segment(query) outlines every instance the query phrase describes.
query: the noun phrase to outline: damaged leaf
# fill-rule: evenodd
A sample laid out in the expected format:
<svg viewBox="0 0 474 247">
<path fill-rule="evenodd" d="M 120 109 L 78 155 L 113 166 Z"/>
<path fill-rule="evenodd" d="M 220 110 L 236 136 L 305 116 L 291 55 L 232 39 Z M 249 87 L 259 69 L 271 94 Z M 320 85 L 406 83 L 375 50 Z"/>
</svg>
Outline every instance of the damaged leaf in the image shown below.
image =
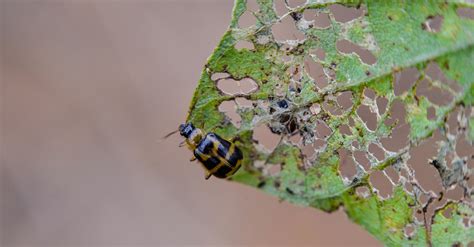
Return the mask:
<svg viewBox="0 0 474 247">
<path fill-rule="evenodd" d="M 330 212 L 343 207 L 350 219 L 359 224 L 387 246 L 429 245 L 440 246 L 460 244 L 466 246 L 474 240 L 471 176 L 474 162 L 474 20 L 457 15 L 459 8 L 468 9 L 474 6 L 464 1 L 309 1 L 296 7 L 291 0 L 236 0 L 230 25 L 207 62 L 192 100 L 187 121 L 206 131 L 213 131 L 227 139 L 234 139 L 244 155 L 243 166 L 230 180 L 253 186 L 286 201 Z M 274 145 L 265 146 L 257 137 L 256 130 L 261 128 L 276 137 Z M 231 113 L 219 111 L 221 104 L 231 101 L 238 119 L 231 119 Z M 255 17 L 255 24 L 248 26 L 239 26 L 239 18 L 247 13 Z M 252 48 L 237 48 L 240 42 L 252 43 Z M 227 92 L 221 79 L 233 83 Z M 423 176 L 430 171 L 433 175 L 425 182 Z"/>
</svg>

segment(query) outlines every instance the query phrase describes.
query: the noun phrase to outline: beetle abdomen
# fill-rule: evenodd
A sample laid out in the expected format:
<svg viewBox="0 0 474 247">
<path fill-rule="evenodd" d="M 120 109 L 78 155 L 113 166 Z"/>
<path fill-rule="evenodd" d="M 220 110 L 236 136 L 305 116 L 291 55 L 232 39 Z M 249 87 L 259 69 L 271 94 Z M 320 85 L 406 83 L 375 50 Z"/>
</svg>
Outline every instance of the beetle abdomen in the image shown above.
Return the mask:
<svg viewBox="0 0 474 247">
<path fill-rule="evenodd" d="M 208 172 L 208 173 L 220 178 L 226 178 L 230 176 L 236 172 L 241 166 L 242 154 L 240 150 L 234 144 L 227 141 L 223 139 L 216 134 L 211 132 L 206 135 L 200 142 L 194 151 L 195 156 L 203 165 Z"/>
</svg>

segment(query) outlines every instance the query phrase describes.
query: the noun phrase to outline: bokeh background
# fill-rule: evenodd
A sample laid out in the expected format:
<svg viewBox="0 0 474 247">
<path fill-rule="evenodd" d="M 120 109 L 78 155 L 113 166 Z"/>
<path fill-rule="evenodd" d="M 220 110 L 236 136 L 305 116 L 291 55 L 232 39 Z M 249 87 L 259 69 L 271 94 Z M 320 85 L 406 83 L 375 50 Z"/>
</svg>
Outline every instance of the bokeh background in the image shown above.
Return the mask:
<svg viewBox="0 0 474 247">
<path fill-rule="evenodd" d="M 176 135 L 164 140 L 160 139 L 185 120 L 187 108 L 205 62 L 228 25 L 233 4 L 231 0 L 15 0 L 0 0 L 1 86 L 1 191 L 1 221 L 0 230 L 1 246 L 129 246 L 236 245 L 259 246 L 379 246 L 378 242 L 360 227 L 349 220 L 343 211 L 327 214 L 314 209 L 295 206 L 246 186 L 217 179 L 204 180 L 202 168 L 196 163 L 190 163 L 191 152 L 177 146 L 182 139 Z"/>
</svg>

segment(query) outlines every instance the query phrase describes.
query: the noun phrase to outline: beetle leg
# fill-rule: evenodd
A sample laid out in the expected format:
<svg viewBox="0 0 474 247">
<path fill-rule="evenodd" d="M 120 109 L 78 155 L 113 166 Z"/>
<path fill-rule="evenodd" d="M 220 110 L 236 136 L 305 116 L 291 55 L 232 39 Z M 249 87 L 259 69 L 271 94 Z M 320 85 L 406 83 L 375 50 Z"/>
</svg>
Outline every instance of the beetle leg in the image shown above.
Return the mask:
<svg viewBox="0 0 474 247">
<path fill-rule="evenodd" d="M 232 144 L 233 143 L 237 141 L 240 141 L 241 140 L 240 136 L 236 135 L 238 136 L 233 137 L 231 140 Z"/>
<path fill-rule="evenodd" d="M 212 174 L 208 172 L 206 172 L 205 177 L 206 180 L 208 180 Z"/>
<path fill-rule="evenodd" d="M 190 160 L 190 162 L 192 162 L 196 160 L 197 158 L 196 157 L 192 157 Z"/>
</svg>

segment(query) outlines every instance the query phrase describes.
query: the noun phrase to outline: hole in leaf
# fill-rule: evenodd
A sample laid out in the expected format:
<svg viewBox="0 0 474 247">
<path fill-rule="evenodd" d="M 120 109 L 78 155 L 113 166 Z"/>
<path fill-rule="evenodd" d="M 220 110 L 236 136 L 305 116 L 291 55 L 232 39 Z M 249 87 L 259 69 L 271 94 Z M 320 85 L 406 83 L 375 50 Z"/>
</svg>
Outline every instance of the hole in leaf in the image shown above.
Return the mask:
<svg viewBox="0 0 474 247">
<path fill-rule="evenodd" d="M 280 140 L 280 136 L 273 133 L 272 132 L 266 125 L 262 124 L 254 129 L 253 134 L 253 138 L 257 143 L 262 145 L 264 147 L 269 151 L 273 151 L 276 147 L 278 144 Z"/>
<path fill-rule="evenodd" d="M 369 170 L 371 167 L 370 161 L 369 160 L 366 155 L 366 152 L 364 151 L 354 151 L 353 154 L 354 158 L 359 164 L 363 166 L 365 170 Z"/>
<path fill-rule="evenodd" d="M 240 83 L 241 93 L 246 94 L 248 94 L 257 90 L 258 88 L 258 86 L 256 82 L 249 78 L 245 78 L 239 81 Z"/>
<path fill-rule="evenodd" d="M 253 80 L 249 78 L 245 78 L 239 81 L 233 80 L 235 79 L 222 79 L 217 82 L 217 86 L 220 91 L 226 94 L 232 95 L 239 94 L 249 94 L 257 90 L 258 89 L 258 85 Z"/>
<path fill-rule="evenodd" d="M 312 144 L 307 144 L 309 145 L 304 145 L 301 149 L 301 151 L 303 155 L 306 159 L 313 159 L 317 148 Z"/>
<path fill-rule="evenodd" d="M 425 21 L 425 22 L 422 23 L 422 29 L 427 31 L 430 32 L 436 33 L 440 31 L 441 29 L 442 24 L 443 20 L 443 17 L 439 15 L 435 15 L 437 16 L 428 16 Z"/>
<path fill-rule="evenodd" d="M 256 12 L 260 11 L 259 10 L 259 5 L 258 5 L 256 0 L 247 0 L 246 3 L 246 7 L 247 11 Z"/>
<path fill-rule="evenodd" d="M 327 28 L 331 26 L 331 21 L 329 17 L 329 14 L 327 13 L 320 12 L 314 9 L 306 9 L 304 13 L 304 19 L 308 21 L 314 21 L 313 27 L 324 29 Z"/>
<path fill-rule="evenodd" d="M 464 193 L 463 189 L 459 186 L 456 186 L 456 187 L 447 191 L 446 190 L 445 197 L 446 199 L 458 201 L 462 199 L 464 197 Z"/>
<path fill-rule="evenodd" d="M 340 164 L 339 168 L 341 176 L 346 179 L 350 180 L 355 176 L 357 172 L 356 165 L 354 161 L 351 156 L 349 151 L 345 149 L 339 149 L 339 154 Z"/>
<path fill-rule="evenodd" d="M 385 113 L 386 109 L 387 109 L 388 101 L 385 97 L 377 97 L 377 100 L 376 101 L 378 110 L 381 115 Z"/>
<path fill-rule="evenodd" d="M 339 128 L 339 130 L 342 135 L 351 135 L 352 133 L 348 125 L 342 124 L 344 125 L 340 125 Z"/>
<path fill-rule="evenodd" d="M 359 46 L 347 40 L 338 40 L 336 44 L 337 50 L 343 53 L 347 54 L 356 53 L 364 63 L 371 65 L 376 63 L 376 58 L 370 51 Z"/>
<path fill-rule="evenodd" d="M 397 119 L 397 123 L 392 130 L 392 132 L 388 138 L 384 138 L 380 141 L 385 149 L 391 151 L 398 151 L 408 145 L 409 139 L 410 126 L 405 122 L 405 117 L 406 113 L 403 102 L 398 99 L 393 102 L 390 110 L 391 118 L 391 123 L 387 123 L 387 120 L 384 124 L 391 126 Z"/>
<path fill-rule="evenodd" d="M 462 136 L 461 137 L 457 139 L 456 145 L 455 149 L 458 156 L 463 157 L 467 157 L 465 158 L 470 159 L 473 154 L 474 156 L 474 146 L 469 143 L 467 139 Z"/>
<path fill-rule="evenodd" d="M 226 115 L 227 119 L 236 127 L 238 128 L 240 127 L 241 119 L 240 115 L 236 113 L 236 103 L 233 101 L 224 101 L 219 105 L 218 110 Z"/>
<path fill-rule="evenodd" d="M 371 88 L 367 88 L 365 89 L 364 90 L 364 95 L 367 97 L 371 99 L 375 99 L 376 95 L 374 91 L 375 90 L 369 89 Z"/>
<path fill-rule="evenodd" d="M 295 135 L 290 136 L 288 140 L 293 144 L 298 147 L 301 147 L 302 145 L 302 139 L 301 135 L 297 134 L 293 134 Z"/>
<path fill-rule="evenodd" d="M 274 5 L 274 9 L 276 14 L 280 17 L 289 12 L 289 5 L 288 7 L 285 3 L 285 0 L 275 0 L 273 1 Z"/>
<path fill-rule="evenodd" d="M 369 107 L 366 105 L 361 105 L 357 110 L 357 114 L 363 121 L 367 127 L 369 129 L 373 131 L 376 129 L 377 125 L 377 119 L 376 114 L 371 112 Z"/>
<path fill-rule="evenodd" d="M 240 93 L 240 85 L 235 80 L 231 79 L 223 79 L 218 81 L 217 86 L 220 91 L 227 94 L 236 94 Z"/>
<path fill-rule="evenodd" d="M 249 11 L 245 11 L 240 17 L 238 23 L 240 28 L 247 28 L 251 26 L 256 25 L 256 23 L 257 19 L 255 18 L 254 14 Z"/>
<path fill-rule="evenodd" d="M 313 80 L 318 88 L 321 89 L 325 88 L 328 84 L 328 79 L 321 64 L 314 61 L 310 58 L 307 58 L 305 64 L 306 70 Z"/>
<path fill-rule="evenodd" d="M 400 177 L 398 172 L 391 166 L 389 166 L 383 170 L 385 171 L 385 172 L 390 179 L 395 183 L 397 183 L 398 180 L 399 182 L 399 177 Z"/>
<path fill-rule="evenodd" d="M 391 114 L 392 118 L 399 120 L 399 122 L 405 122 L 406 111 L 405 108 L 404 103 L 399 99 L 397 99 L 393 101 L 390 114 Z"/>
<path fill-rule="evenodd" d="M 341 92 L 337 97 L 337 102 L 343 109 L 345 111 L 349 110 L 352 106 L 353 104 L 353 100 L 352 91 L 343 91 L 345 92 Z"/>
<path fill-rule="evenodd" d="M 384 199 L 388 198 L 392 196 L 393 186 L 382 171 L 376 171 L 373 172 L 370 176 L 370 182 L 373 187 L 378 191 L 378 195 L 382 198 Z"/>
<path fill-rule="evenodd" d="M 322 148 L 327 144 L 325 140 L 323 139 L 316 139 L 313 143 L 313 147 L 317 149 L 321 149 Z"/>
<path fill-rule="evenodd" d="M 369 146 L 369 152 L 373 154 L 377 159 L 379 161 L 380 161 L 384 160 L 385 156 L 385 153 L 380 147 L 373 143 L 372 142 Z"/>
<path fill-rule="evenodd" d="M 412 88 L 415 82 L 419 77 L 419 72 L 416 68 L 412 67 L 409 67 L 395 73 L 394 92 L 396 96 L 400 95 L 405 92 Z"/>
<path fill-rule="evenodd" d="M 230 77 L 231 76 L 227 73 L 213 73 L 211 76 L 211 80 L 216 81 L 221 79 Z"/>
<path fill-rule="evenodd" d="M 362 8 L 358 8 L 348 7 L 338 4 L 334 4 L 330 6 L 329 7 L 329 8 L 333 14 L 336 21 L 341 22 L 348 22 L 357 18 L 361 17 L 364 13 L 364 9 Z"/>
<path fill-rule="evenodd" d="M 409 125 L 405 124 L 400 124 L 402 125 L 396 125 L 398 126 L 393 129 L 391 136 L 384 138 L 381 139 L 381 142 L 384 148 L 389 151 L 395 152 L 400 150 L 405 147 L 408 143 L 408 135 L 410 130 Z"/>
<path fill-rule="evenodd" d="M 254 49 L 254 47 L 253 43 L 245 40 L 240 40 L 235 44 L 235 48 L 239 50 L 243 49 L 252 50 Z"/>
<path fill-rule="evenodd" d="M 319 138 L 324 139 L 328 137 L 328 136 L 332 134 L 332 130 L 327 125 L 324 121 L 318 121 L 318 123 L 316 129 L 316 133 Z"/>
<path fill-rule="evenodd" d="M 425 96 L 430 102 L 435 104 L 439 106 L 443 106 L 449 104 L 453 99 L 453 95 L 446 90 L 444 90 L 433 85 L 430 85 L 429 81 L 425 79 L 423 79 L 417 87 L 416 94 L 419 96 Z"/>
<path fill-rule="evenodd" d="M 407 162 L 410 166 L 415 172 L 417 181 L 419 182 L 419 185 L 427 191 L 439 192 L 443 190 L 441 178 L 437 170 L 434 166 L 430 164 L 430 161 L 433 160 L 438 153 L 438 146 L 437 142 L 443 139 L 439 131 L 436 131 L 433 136 L 423 141 L 417 146 L 411 148 L 409 152 L 410 152 L 410 158 Z"/>
<path fill-rule="evenodd" d="M 287 17 L 272 26 L 272 32 L 275 39 L 279 41 L 294 40 L 304 40 L 305 36 L 303 32 L 302 32 L 297 29 L 295 21 L 290 17 Z"/>
<path fill-rule="evenodd" d="M 459 16 L 464 18 L 473 19 L 474 21 L 474 9 L 466 7 L 461 7 L 463 8 L 458 8 L 457 11 L 456 11 Z"/>
<path fill-rule="evenodd" d="M 434 62 L 430 62 L 425 70 L 426 75 L 434 81 L 438 81 L 442 84 L 445 84 L 451 87 L 454 91 L 459 92 L 463 89 L 462 88 L 455 80 L 448 79 L 440 68 L 438 64 Z"/>
<path fill-rule="evenodd" d="M 413 194 L 414 190 L 414 188 L 411 182 L 405 182 L 404 185 L 405 191 L 407 191 L 409 193 Z M 406 173 L 404 177 L 403 175 L 402 177 L 407 178 Z"/>
<path fill-rule="evenodd" d="M 238 107 L 253 107 L 253 105 L 252 101 L 249 100 L 245 98 L 241 97 L 237 97 L 235 100 L 236 103 Z"/>
</svg>

